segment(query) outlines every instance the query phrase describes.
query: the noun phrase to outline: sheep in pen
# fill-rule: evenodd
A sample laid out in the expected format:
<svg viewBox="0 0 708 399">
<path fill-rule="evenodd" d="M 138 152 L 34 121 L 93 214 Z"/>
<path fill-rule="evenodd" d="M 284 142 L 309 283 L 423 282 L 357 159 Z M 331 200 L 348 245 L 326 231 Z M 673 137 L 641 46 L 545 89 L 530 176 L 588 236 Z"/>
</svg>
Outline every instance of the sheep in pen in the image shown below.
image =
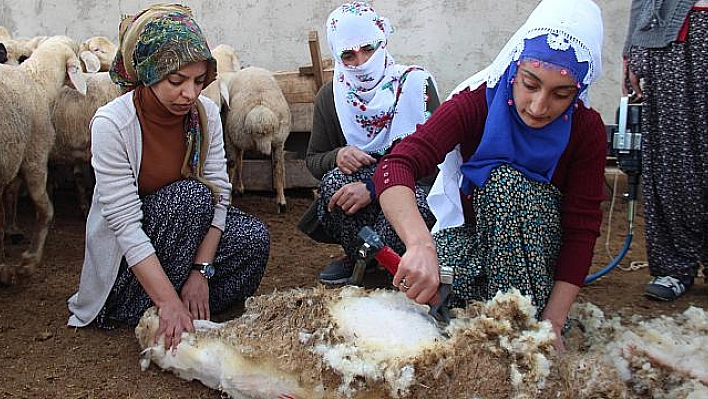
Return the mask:
<svg viewBox="0 0 708 399">
<path fill-rule="evenodd" d="M 708 317 L 703 310 L 692 308 L 674 318 L 663 317 L 624 325 L 618 318 L 607 318 L 592 304 L 575 305 L 572 315 L 573 327 L 566 341 L 566 352 L 559 356 L 553 348 L 554 337 L 549 323 L 535 321 L 535 309 L 527 298 L 514 291 L 498 295 L 490 301 L 455 310 L 456 317 L 445 329 L 439 329 L 428 315 L 426 306 L 416 304 L 397 291 L 351 287 L 328 289 L 318 287 L 278 292 L 249 299 L 243 316 L 224 323 L 196 322 L 196 333 L 183 335 L 182 342 L 174 352 L 165 352 L 161 340 L 153 342 L 159 319 L 154 307 L 147 311 L 135 331 L 142 349 L 141 368 L 146 369 L 152 362 L 186 380 L 195 379 L 233 398 L 378 398 L 691 398 L 708 397 L 708 373 L 705 360 L 708 353 Z"/>
</svg>

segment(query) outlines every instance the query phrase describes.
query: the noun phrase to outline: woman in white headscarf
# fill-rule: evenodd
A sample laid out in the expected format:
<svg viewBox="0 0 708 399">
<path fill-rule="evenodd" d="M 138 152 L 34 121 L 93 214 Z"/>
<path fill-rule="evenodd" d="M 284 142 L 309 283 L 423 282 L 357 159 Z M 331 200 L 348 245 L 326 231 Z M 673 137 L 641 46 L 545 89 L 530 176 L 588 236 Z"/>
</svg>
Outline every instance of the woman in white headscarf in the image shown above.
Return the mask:
<svg viewBox="0 0 708 399">
<path fill-rule="evenodd" d="M 316 96 L 312 132 L 305 161 L 312 174 L 321 181 L 318 199 L 304 215 L 299 225 L 300 229 L 316 240 L 341 244 L 347 256 L 333 262 L 320 273 L 320 281 L 326 284 L 344 284 L 351 275 L 357 251 L 360 244 L 357 234 L 363 226 L 370 225 L 395 250 L 402 253 L 404 249 L 402 243 L 388 223 L 376 201 L 372 178 L 379 158 L 391 150 L 398 141 L 415 130 L 417 124 L 425 122 L 439 102 L 433 75 L 421 67 L 396 64 L 388 49 L 389 39 L 392 29 L 389 20 L 379 15 L 366 1 L 355 1 L 338 6 L 330 15 L 325 26 L 329 47 L 334 60 L 334 80 L 323 86 Z M 430 226 L 434 221 L 425 201 L 427 191 L 421 184 L 415 188 L 418 207 Z"/>
<path fill-rule="evenodd" d="M 374 178 L 381 208 L 407 247 L 393 282 L 410 297 L 421 303 L 429 301 L 439 285 L 439 265 L 453 266 L 455 273 L 453 291 L 458 304 L 463 305 L 468 301 L 489 299 L 499 291 L 517 288 L 532 299 L 542 319 L 550 320 L 558 337 L 557 348 L 562 349 L 561 332 L 570 309 L 589 269 L 602 218 L 600 205 L 604 197 L 604 171 L 606 152 L 606 133 L 600 115 L 588 106 L 588 87 L 600 75 L 603 28 L 600 10 L 592 0 L 543 0 L 503 49 L 491 65 L 461 84 L 449 100 L 442 104 L 428 122 L 405 139 L 383 160 Z M 427 201 L 438 220 L 432 235 L 415 209 L 411 188 L 415 178 L 431 173 L 444 158 L 440 173 Z"/>
</svg>

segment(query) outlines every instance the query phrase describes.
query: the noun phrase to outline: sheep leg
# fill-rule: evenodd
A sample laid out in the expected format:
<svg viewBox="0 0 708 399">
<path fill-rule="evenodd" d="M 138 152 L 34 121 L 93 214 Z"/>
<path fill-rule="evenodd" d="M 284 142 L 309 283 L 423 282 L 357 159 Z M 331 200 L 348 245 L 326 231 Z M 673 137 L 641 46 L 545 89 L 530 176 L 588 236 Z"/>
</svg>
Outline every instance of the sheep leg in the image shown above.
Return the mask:
<svg viewBox="0 0 708 399">
<path fill-rule="evenodd" d="M 5 189 L 3 196 L 4 206 L 6 210 L 5 218 L 6 222 L 5 227 L 5 234 L 10 240 L 11 244 L 19 244 L 24 239 L 24 235 L 17 225 L 16 217 L 17 213 L 17 205 L 22 181 L 20 177 L 16 176 Z"/>
<path fill-rule="evenodd" d="M 0 201 L 0 284 L 5 284 L 11 282 L 12 276 L 8 267 L 4 263 L 5 254 L 4 249 L 5 222 L 5 206 L 3 201 Z M 0 185 L 0 194 L 4 194 L 4 189 Z"/>
<path fill-rule="evenodd" d="M 285 172 L 284 149 L 284 143 L 273 143 L 272 146 L 271 156 L 272 166 L 273 183 L 276 194 L 276 203 L 278 206 L 278 213 L 287 213 L 287 206 L 284 192 L 285 186 Z"/>
<path fill-rule="evenodd" d="M 73 165 L 73 172 L 76 194 L 77 192 L 78 205 L 80 210 L 85 219 L 88 215 L 89 205 L 89 201 L 87 195 L 87 188 L 89 181 L 90 177 L 88 172 L 85 168 L 90 168 L 90 166 L 84 165 Z"/>
<path fill-rule="evenodd" d="M 22 254 L 22 266 L 18 271 L 18 277 L 27 276 L 32 273 L 41 260 L 49 228 L 49 224 L 53 217 L 54 212 L 53 205 L 49 197 L 47 190 L 47 171 L 46 167 L 42 170 L 34 170 L 26 172 L 24 175 L 30 197 L 34 204 L 36 212 L 36 224 L 33 231 L 29 249 Z"/>
<path fill-rule="evenodd" d="M 245 191 L 242 177 L 243 165 L 243 160 L 244 150 L 239 148 L 235 148 L 235 168 L 234 173 L 232 177 L 232 189 L 236 191 L 239 195 L 243 195 L 244 191 Z"/>
</svg>

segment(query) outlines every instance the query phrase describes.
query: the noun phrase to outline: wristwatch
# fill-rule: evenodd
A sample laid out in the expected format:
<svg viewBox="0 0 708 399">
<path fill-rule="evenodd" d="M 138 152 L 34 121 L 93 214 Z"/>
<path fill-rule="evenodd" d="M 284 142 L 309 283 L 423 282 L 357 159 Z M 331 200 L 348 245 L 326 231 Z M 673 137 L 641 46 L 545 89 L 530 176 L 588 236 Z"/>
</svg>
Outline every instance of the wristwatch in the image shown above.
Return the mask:
<svg viewBox="0 0 708 399">
<path fill-rule="evenodd" d="M 194 263 L 192 266 L 192 270 L 198 270 L 201 275 L 208 280 L 215 275 L 215 267 L 210 263 L 205 262 L 203 263 Z"/>
</svg>

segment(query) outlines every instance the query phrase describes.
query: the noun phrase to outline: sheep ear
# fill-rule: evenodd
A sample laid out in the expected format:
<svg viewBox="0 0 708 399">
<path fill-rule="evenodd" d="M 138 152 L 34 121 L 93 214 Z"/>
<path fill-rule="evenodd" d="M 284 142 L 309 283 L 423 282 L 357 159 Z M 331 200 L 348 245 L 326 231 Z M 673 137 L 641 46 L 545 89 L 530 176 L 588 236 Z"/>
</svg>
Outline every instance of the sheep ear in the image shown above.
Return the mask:
<svg viewBox="0 0 708 399">
<path fill-rule="evenodd" d="M 232 63 L 232 67 L 231 71 L 237 71 L 241 69 L 242 69 L 240 61 L 236 55 L 233 55 Z"/>
<path fill-rule="evenodd" d="M 96 55 L 89 51 L 85 50 L 80 53 L 79 56 L 84 66 L 86 72 L 91 73 L 99 72 L 101 65 L 100 61 Z"/>
<path fill-rule="evenodd" d="M 221 99 L 222 107 L 222 108 L 226 108 L 228 111 L 230 100 L 230 96 L 228 87 L 226 84 L 223 80 L 219 79 L 219 90 Z"/>
<path fill-rule="evenodd" d="M 86 95 L 87 91 L 87 84 L 81 68 L 81 64 L 78 58 L 72 58 L 67 61 L 66 68 L 67 74 L 71 82 L 75 89 L 81 93 L 82 95 Z"/>
</svg>

